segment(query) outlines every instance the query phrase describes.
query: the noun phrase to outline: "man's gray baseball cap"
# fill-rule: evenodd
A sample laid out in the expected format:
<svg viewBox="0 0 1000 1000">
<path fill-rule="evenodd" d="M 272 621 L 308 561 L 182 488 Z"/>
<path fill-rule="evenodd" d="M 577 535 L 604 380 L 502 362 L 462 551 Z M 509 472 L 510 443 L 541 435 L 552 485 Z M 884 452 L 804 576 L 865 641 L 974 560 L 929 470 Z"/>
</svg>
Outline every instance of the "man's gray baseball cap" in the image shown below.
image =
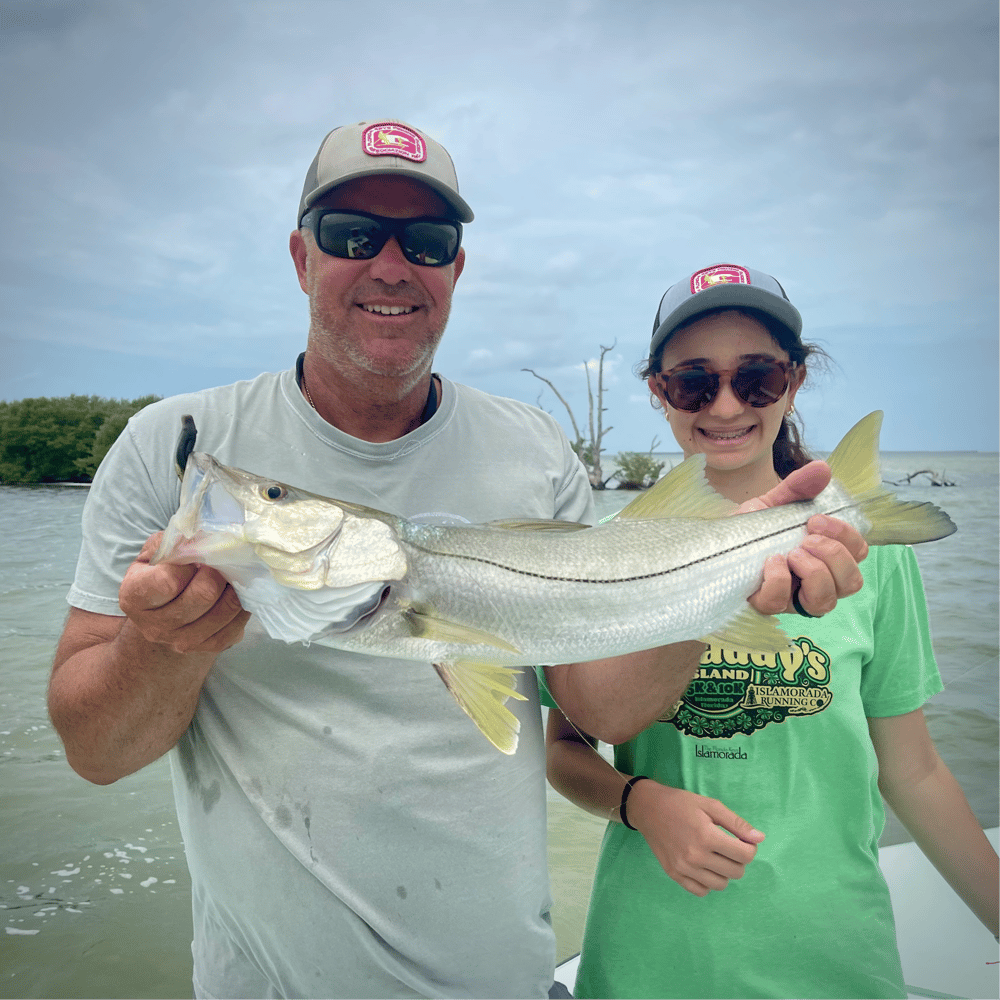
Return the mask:
<svg viewBox="0 0 1000 1000">
<path fill-rule="evenodd" d="M 409 177 L 427 184 L 447 203 L 458 221 L 465 223 L 473 221 L 473 212 L 459 194 L 457 176 L 450 156 L 443 146 L 413 126 L 397 120 L 372 121 L 333 129 L 324 139 L 307 173 L 298 212 L 298 226 L 309 208 L 335 187 L 358 178 L 381 175 Z"/>
<path fill-rule="evenodd" d="M 704 312 L 720 308 L 750 308 L 764 313 L 785 327 L 797 341 L 802 331 L 802 316 L 791 303 L 779 282 L 765 273 L 738 265 L 728 264 L 716 264 L 699 270 L 668 288 L 661 301 L 654 320 L 649 357 L 654 358 L 672 334 L 686 321 Z"/>
</svg>

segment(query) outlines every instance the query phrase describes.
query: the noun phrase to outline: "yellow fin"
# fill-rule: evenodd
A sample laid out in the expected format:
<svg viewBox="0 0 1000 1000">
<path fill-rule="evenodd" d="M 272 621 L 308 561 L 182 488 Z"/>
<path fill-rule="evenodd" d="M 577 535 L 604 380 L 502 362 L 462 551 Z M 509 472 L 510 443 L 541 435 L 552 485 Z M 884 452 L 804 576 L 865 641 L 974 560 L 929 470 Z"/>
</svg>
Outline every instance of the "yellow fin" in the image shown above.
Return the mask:
<svg viewBox="0 0 1000 1000">
<path fill-rule="evenodd" d="M 465 625 L 448 621 L 418 610 L 411 608 L 403 613 L 413 637 L 448 643 L 486 645 L 508 652 L 518 654 L 520 650 L 493 634 Z"/>
<path fill-rule="evenodd" d="M 882 491 L 882 485 L 878 451 L 879 435 L 883 417 L 883 411 L 874 411 L 856 423 L 844 437 L 827 459 L 833 476 L 855 498 L 873 491 Z"/>
<path fill-rule="evenodd" d="M 489 522 L 486 527 L 514 530 L 543 531 L 576 531 L 591 527 L 585 523 L 547 519 L 536 519 L 522 518 L 520 519 L 506 519 Z"/>
<path fill-rule="evenodd" d="M 434 668 L 460 706 L 492 744 L 503 753 L 510 755 L 517 750 L 520 720 L 504 705 L 509 697 L 524 701 L 528 699 L 516 690 L 516 676 L 522 672 L 512 668 L 470 660 L 460 660 L 453 663 L 435 663 Z"/>
<path fill-rule="evenodd" d="M 679 517 L 710 519 L 726 516 L 732 513 L 738 505 L 723 497 L 711 487 L 704 475 L 705 455 L 700 454 L 689 457 L 618 513 L 617 519 L 655 519 Z"/>
<path fill-rule="evenodd" d="M 789 637 L 781 628 L 776 617 L 763 615 L 747 604 L 737 615 L 724 625 L 701 639 L 706 643 L 710 642 L 749 652 L 782 652 L 788 649 L 791 643 Z"/>
<path fill-rule="evenodd" d="M 869 544 L 912 544 L 944 538 L 958 529 L 946 512 L 928 502 L 900 501 L 882 485 L 879 457 L 879 436 L 883 415 L 882 411 L 874 411 L 862 419 L 850 430 L 827 460 L 834 478 L 859 502 L 860 510 L 872 526 L 864 535 Z"/>
<path fill-rule="evenodd" d="M 873 527 L 863 536 L 872 545 L 898 544 L 914 544 L 944 538 L 958 530 L 948 514 L 929 502 L 899 501 L 891 493 L 881 492 L 876 496 L 866 499 L 861 505 L 861 510 Z"/>
</svg>

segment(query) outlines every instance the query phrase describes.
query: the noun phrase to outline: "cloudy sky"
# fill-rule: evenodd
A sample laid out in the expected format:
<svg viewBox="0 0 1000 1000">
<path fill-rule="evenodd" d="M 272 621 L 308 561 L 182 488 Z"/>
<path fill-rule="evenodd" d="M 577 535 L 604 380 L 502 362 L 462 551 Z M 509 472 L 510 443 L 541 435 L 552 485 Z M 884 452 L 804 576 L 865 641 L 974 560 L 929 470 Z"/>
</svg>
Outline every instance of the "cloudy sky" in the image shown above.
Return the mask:
<svg viewBox="0 0 1000 1000">
<path fill-rule="evenodd" d="M 582 418 L 586 404 L 583 364 L 614 343 L 606 364 L 608 451 L 643 450 L 668 434 L 631 369 L 644 356 L 656 306 L 667 285 L 700 267 L 725 260 L 776 275 L 804 316 L 807 338 L 821 343 L 837 363 L 798 398 L 812 446 L 829 450 L 854 421 L 876 407 L 887 411 L 882 444 L 886 450 L 997 450 L 997 7 L 993 1 L 720 0 L 702 4 L 665 0 L 440 0 L 172 1 L 3 0 L 0 69 L 5 108 L 0 138 L 3 309 L 0 318 L 0 399 L 87 394 L 131 398 L 148 393 L 168 395 L 288 367 L 305 344 L 307 309 L 286 249 L 304 173 L 324 133 L 339 124 L 394 117 L 415 123 L 448 146 L 476 219 L 465 231 L 468 257 L 436 368 L 457 381 L 543 405 L 569 426 L 559 402 L 522 368 L 532 367 L 559 385 Z"/>
</svg>

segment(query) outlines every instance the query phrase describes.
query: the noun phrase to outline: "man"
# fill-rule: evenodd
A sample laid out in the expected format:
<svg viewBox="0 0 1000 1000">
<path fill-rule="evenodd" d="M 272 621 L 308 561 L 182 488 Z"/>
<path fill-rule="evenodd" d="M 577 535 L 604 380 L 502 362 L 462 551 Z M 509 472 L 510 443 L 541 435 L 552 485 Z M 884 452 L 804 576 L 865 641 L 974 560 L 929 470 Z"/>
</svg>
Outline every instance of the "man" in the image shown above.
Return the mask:
<svg viewBox="0 0 1000 1000">
<path fill-rule="evenodd" d="M 446 150 L 401 121 L 340 127 L 326 137 L 307 175 L 290 251 L 311 311 L 307 348 L 296 369 L 160 402 L 133 417 L 95 479 L 85 512 L 81 557 L 50 685 L 50 711 L 73 768 L 95 783 L 110 783 L 170 751 L 176 803 L 193 879 L 195 989 L 198 996 L 543 997 L 552 983 L 554 959 L 545 853 L 544 753 L 536 692 L 530 673 L 522 677 L 521 744 L 514 758 L 498 753 L 459 710 L 429 666 L 275 642 L 249 617 L 223 579 L 207 567 L 148 565 L 159 535 L 179 500 L 172 455 L 182 413 L 195 415 L 199 447 L 223 461 L 315 492 L 408 516 L 478 522 L 513 516 L 592 520 L 593 508 L 587 477 L 554 420 L 536 408 L 489 396 L 431 373 L 431 364 L 464 263 L 460 223 L 472 221 Z M 588 731 L 611 740 L 636 732 L 681 694 L 696 667 L 701 644 L 689 643 L 600 663 L 549 669 L 555 699 Z M 761 611 L 784 610 L 791 593 L 789 568 L 802 578 L 800 602 L 817 615 L 859 587 L 864 543 L 847 527 L 832 521 L 787 561 L 777 559 L 755 601 Z M 806 474 L 798 485 L 809 496 L 819 488 Z"/>
</svg>

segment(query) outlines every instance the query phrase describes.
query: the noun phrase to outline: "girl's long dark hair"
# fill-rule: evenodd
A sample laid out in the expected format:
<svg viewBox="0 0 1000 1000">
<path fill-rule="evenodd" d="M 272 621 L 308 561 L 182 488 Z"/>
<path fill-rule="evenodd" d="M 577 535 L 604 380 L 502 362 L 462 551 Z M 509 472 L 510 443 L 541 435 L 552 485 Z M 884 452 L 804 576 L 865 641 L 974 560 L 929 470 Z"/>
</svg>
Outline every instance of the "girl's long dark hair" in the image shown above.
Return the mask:
<svg viewBox="0 0 1000 1000">
<path fill-rule="evenodd" d="M 697 321 L 712 315 L 733 311 L 742 313 L 760 322 L 768 331 L 772 337 L 788 354 L 791 361 L 802 366 L 808 376 L 807 357 L 827 358 L 826 352 L 816 345 L 805 343 L 789 329 L 765 313 L 752 308 L 726 306 L 700 313 L 692 317 L 672 332 L 671 336 Z M 772 447 L 772 455 L 775 471 L 781 479 L 813 460 L 801 441 L 800 428 L 795 417 L 785 416 Z M 662 368 L 662 349 L 669 340 L 669 336 L 655 356 L 649 358 L 637 366 L 636 374 L 644 380 L 659 373 Z M 656 399 L 654 406 L 662 405 Z"/>
</svg>

